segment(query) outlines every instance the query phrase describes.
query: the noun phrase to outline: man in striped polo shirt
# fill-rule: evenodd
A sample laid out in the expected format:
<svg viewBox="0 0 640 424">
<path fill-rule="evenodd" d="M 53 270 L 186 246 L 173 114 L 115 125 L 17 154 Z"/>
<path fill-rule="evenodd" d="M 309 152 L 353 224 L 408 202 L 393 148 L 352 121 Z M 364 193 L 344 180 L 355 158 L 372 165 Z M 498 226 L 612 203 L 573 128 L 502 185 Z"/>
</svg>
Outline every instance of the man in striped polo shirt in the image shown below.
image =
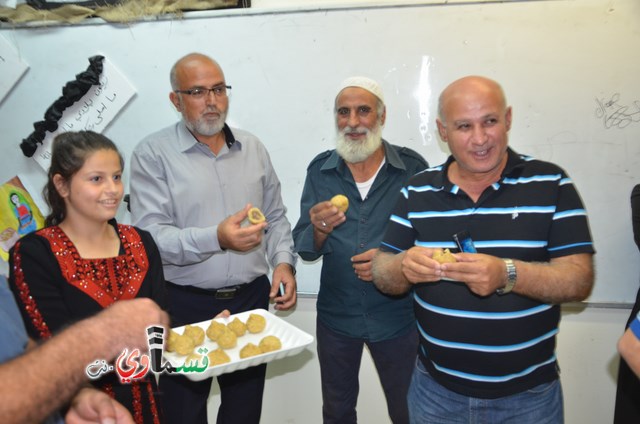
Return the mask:
<svg viewBox="0 0 640 424">
<path fill-rule="evenodd" d="M 594 250 L 585 209 L 572 181 L 560 167 L 519 154 L 508 147 L 508 132 L 511 126 L 512 112 L 498 83 L 483 77 L 471 76 L 454 81 L 440 96 L 437 124 L 440 135 L 452 153 L 445 163 L 416 175 L 407 183 L 390 219 L 380 250 L 374 261 L 374 282 L 384 293 L 401 294 L 415 287 L 414 306 L 420 338 L 420 349 L 408 397 L 411 423 L 506 423 L 563 423 L 563 406 L 555 350 L 561 303 L 585 299 L 590 293 L 594 280 L 593 259 Z M 455 250 L 454 236 L 463 232 L 471 236 L 474 246 L 469 253 Z M 446 248 L 454 251 L 455 263 L 440 263 L 432 258 L 434 251 Z"/>
</svg>

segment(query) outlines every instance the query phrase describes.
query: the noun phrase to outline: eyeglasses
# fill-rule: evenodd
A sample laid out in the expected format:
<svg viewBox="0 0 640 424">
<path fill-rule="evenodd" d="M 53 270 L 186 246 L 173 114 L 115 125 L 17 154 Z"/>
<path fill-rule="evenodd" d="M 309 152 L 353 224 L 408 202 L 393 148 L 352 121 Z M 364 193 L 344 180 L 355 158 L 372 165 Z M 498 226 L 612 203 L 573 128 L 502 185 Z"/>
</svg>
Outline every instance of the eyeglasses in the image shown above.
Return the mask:
<svg viewBox="0 0 640 424">
<path fill-rule="evenodd" d="M 190 89 L 182 90 L 174 90 L 175 93 L 187 94 L 188 95 L 195 99 L 202 99 L 206 96 L 211 92 L 213 93 L 216 98 L 223 98 L 228 96 L 229 91 L 232 87 L 228 85 L 221 84 L 210 88 L 200 87 L 195 87 Z"/>
</svg>

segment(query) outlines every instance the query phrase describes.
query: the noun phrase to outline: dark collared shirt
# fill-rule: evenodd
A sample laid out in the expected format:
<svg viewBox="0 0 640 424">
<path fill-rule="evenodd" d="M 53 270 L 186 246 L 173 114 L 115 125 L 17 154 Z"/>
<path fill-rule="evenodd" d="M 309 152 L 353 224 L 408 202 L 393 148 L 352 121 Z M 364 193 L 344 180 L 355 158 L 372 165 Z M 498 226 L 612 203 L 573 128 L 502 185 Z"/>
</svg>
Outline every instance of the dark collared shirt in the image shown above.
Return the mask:
<svg viewBox="0 0 640 424">
<path fill-rule="evenodd" d="M 312 261 L 322 257 L 323 261 L 317 305 L 318 318 L 328 327 L 343 335 L 377 341 L 386 340 L 402 334 L 415 324 L 411 293 L 401 297 L 390 297 L 379 292 L 373 283 L 360 280 L 355 274 L 350 258 L 380 245 L 391 212 L 403 185 L 413 174 L 427 168 L 427 162 L 416 152 L 407 148 L 392 145 L 383 141 L 386 161 L 380 170 L 366 198 L 362 199 L 349 168 L 334 150 L 319 154 L 309 165 L 301 202 L 301 217 L 293 231 L 296 250 L 304 260 Z M 320 251 L 314 250 L 313 227 L 310 222 L 309 211 L 315 204 L 329 199 L 337 194 L 344 194 L 349 200 L 349 208 L 346 213 L 347 221 L 333 230 Z"/>
</svg>

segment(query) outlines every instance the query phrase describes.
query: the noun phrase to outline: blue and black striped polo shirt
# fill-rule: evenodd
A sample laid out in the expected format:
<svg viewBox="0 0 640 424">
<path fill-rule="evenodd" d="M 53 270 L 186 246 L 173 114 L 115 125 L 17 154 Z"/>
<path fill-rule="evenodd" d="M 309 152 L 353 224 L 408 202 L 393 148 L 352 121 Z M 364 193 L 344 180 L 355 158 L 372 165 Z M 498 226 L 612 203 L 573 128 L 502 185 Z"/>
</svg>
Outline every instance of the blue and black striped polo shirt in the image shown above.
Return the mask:
<svg viewBox="0 0 640 424">
<path fill-rule="evenodd" d="M 586 211 L 573 182 L 559 166 L 515 153 L 509 148 L 507 163 L 500 180 L 485 190 L 476 203 L 447 178 L 447 170 L 453 159 L 438 167 L 431 168 L 414 176 L 405 187 L 392 215 L 381 247 L 384 251 L 398 253 L 415 245 L 456 249 L 452 235 L 463 230 L 469 231 L 479 253 L 526 261 L 547 262 L 552 258 L 583 253 L 594 253 Z M 560 316 L 560 306 L 546 304 L 514 293 L 481 297 L 472 293 L 464 283 L 448 281 L 415 285 L 414 307 L 421 339 L 420 358 L 434 379 L 449 389 L 467 396 L 483 398 L 497 398 L 520 392 L 557 378 L 558 374 L 555 352 L 556 337 Z"/>
</svg>

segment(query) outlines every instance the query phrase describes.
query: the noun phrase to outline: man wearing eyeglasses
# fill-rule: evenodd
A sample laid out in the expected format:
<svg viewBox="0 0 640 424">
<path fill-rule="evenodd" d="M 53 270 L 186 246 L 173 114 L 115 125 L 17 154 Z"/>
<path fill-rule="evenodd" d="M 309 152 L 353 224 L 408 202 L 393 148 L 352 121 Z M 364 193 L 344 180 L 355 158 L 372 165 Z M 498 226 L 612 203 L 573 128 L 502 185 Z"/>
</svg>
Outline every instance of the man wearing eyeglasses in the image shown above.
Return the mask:
<svg viewBox="0 0 640 424">
<path fill-rule="evenodd" d="M 229 104 L 229 90 L 222 69 L 212 58 L 193 52 L 178 60 L 169 73 L 172 89 L 169 99 L 182 116 L 183 120 L 144 138 L 134 150 L 131 162 L 131 210 L 133 223 L 152 234 L 160 250 L 169 292 L 169 304 L 173 327 L 209 320 L 224 309 L 237 313 L 258 308 L 269 310 L 269 299 L 275 300 L 275 309 L 288 310 L 296 304 L 295 257 L 290 225 L 281 196 L 281 187 L 265 147 L 253 134 L 225 125 Z M 222 399 L 216 423 L 259 423 L 264 385 L 266 364 L 218 376 Z M 164 414 L 170 423 L 207 423 L 206 409 L 212 378 L 196 383 L 176 374 L 160 378 Z M 250 207 L 260 207 L 267 221 L 250 225 L 246 220 Z M 281 282 L 285 288 L 284 296 L 277 293 Z M 267 275 L 270 265 L 274 269 L 270 283 Z"/>
</svg>

